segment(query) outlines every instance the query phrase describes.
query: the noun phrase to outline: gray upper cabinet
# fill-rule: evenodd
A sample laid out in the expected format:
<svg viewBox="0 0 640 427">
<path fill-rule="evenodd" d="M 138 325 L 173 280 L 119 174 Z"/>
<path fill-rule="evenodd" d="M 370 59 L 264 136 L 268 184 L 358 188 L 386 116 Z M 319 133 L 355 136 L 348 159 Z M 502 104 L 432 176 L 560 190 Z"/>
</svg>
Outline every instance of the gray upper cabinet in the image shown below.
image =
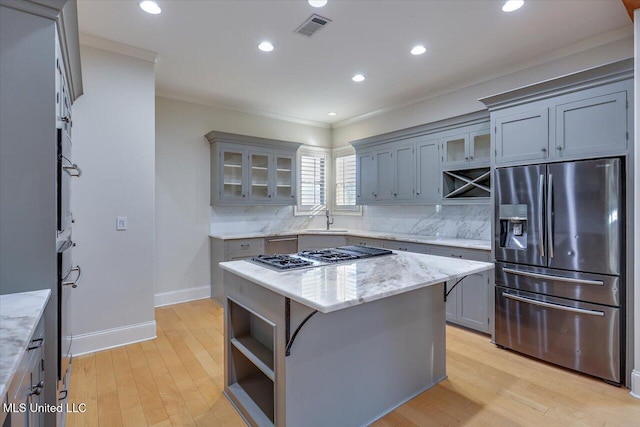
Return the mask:
<svg viewBox="0 0 640 427">
<path fill-rule="evenodd" d="M 446 120 L 352 142 L 356 150 L 356 185 L 357 203 L 361 205 L 380 204 L 395 204 L 400 205 L 442 203 L 458 203 L 486 202 L 490 191 L 487 171 L 490 163 L 490 130 L 486 112 L 479 112 Z M 468 172 L 457 176 L 452 184 L 450 176 L 446 178 L 450 194 L 443 198 L 443 171 L 462 169 Z M 476 188 L 482 188 L 482 194 L 477 194 Z"/>
<path fill-rule="evenodd" d="M 460 169 L 472 167 L 489 166 L 490 160 L 490 132 L 487 124 L 483 124 L 479 126 L 472 127 L 473 131 L 448 136 L 441 138 L 442 150 L 442 165 L 443 169 Z"/>
<path fill-rule="evenodd" d="M 210 131 L 206 136 L 211 145 L 211 205 L 271 204 L 290 205 L 296 204 L 296 150 L 303 144 Z"/>
<path fill-rule="evenodd" d="M 469 134 L 467 133 L 442 138 L 442 167 L 453 167 L 465 165 L 469 162 Z"/>
<path fill-rule="evenodd" d="M 628 151 L 628 140 L 632 140 L 633 100 L 633 60 L 629 59 L 608 64 L 481 99 L 490 108 L 495 161 L 496 166 L 585 159 L 607 156 L 626 155 Z"/>
<path fill-rule="evenodd" d="M 391 204 L 401 201 L 409 201 L 414 199 L 415 177 L 415 146 L 413 142 L 408 142 L 397 146 L 393 144 L 385 144 L 380 146 L 374 151 L 356 152 L 356 172 L 357 204 Z"/>
<path fill-rule="evenodd" d="M 388 201 L 393 199 L 395 166 L 394 164 L 393 151 L 392 147 L 389 146 L 376 152 L 376 187 L 374 190 L 374 199 L 377 201 Z"/>
<path fill-rule="evenodd" d="M 588 155 L 605 150 L 625 150 L 627 146 L 627 91 L 620 91 L 599 96 L 584 98 L 561 104 L 555 107 L 556 120 L 555 157 L 574 157 Z M 594 93 L 580 95 L 594 95 Z M 603 92 L 601 87 L 598 92 Z"/>
<path fill-rule="evenodd" d="M 369 204 L 375 201 L 375 197 L 377 186 L 377 158 L 373 152 L 365 151 L 367 152 L 362 152 L 356 153 L 356 186 L 357 190 L 356 194 L 357 204 Z"/>
<path fill-rule="evenodd" d="M 416 199 L 426 202 L 437 202 L 441 196 L 439 181 L 440 174 L 439 151 L 440 147 L 438 139 L 430 139 L 427 137 L 422 137 L 416 144 Z"/>
<path fill-rule="evenodd" d="M 548 158 L 549 146 L 549 109 L 541 107 L 522 112 L 508 111 L 495 117 L 495 146 L 496 164 L 507 163 L 529 160 L 542 160 Z"/>
<path fill-rule="evenodd" d="M 405 201 L 414 199 L 415 195 L 415 147 L 414 142 L 397 147 L 394 151 L 395 162 L 394 163 L 395 186 L 393 194 L 394 200 Z"/>
</svg>

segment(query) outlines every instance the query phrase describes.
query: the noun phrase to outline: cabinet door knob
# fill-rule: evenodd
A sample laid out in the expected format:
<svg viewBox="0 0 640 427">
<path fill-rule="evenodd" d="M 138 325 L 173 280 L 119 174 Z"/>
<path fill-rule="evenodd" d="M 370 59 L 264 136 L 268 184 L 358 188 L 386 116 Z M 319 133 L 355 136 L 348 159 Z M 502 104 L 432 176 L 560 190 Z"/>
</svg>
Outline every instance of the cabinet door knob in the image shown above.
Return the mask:
<svg viewBox="0 0 640 427">
<path fill-rule="evenodd" d="M 473 160 L 474 158 L 474 156 L 470 156 L 470 160 Z"/>
<path fill-rule="evenodd" d="M 393 193 L 394 197 L 397 197 L 397 193 Z"/>
<path fill-rule="evenodd" d="M 542 152 L 546 152 L 547 150 L 548 149 L 543 147 L 541 150 Z"/>
<path fill-rule="evenodd" d="M 420 195 L 420 192 L 416 192 L 417 195 Z"/>
<path fill-rule="evenodd" d="M 465 161 L 468 161 L 469 159 L 469 157 L 465 157 Z"/>
<path fill-rule="evenodd" d="M 559 146 L 555 148 L 559 151 L 563 150 L 562 149 L 562 148 L 563 147 Z"/>
<path fill-rule="evenodd" d="M 242 194 L 243 199 L 245 196 L 246 198 L 245 194 Z"/>
<path fill-rule="evenodd" d="M 273 195 L 268 195 L 268 198 L 271 198 L 272 196 Z"/>
</svg>

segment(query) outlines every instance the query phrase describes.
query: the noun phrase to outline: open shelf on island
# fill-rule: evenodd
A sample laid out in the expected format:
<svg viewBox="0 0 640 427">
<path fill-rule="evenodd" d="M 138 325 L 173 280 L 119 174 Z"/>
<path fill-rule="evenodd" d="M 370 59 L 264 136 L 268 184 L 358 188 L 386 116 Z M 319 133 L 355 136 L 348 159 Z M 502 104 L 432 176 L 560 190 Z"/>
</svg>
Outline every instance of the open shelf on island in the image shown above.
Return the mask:
<svg viewBox="0 0 640 427">
<path fill-rule="evenodd" d="M 444 171 L 442 172 L 443 186 L 443 197 L 446 199 L 485 199 L 490 197 L 491 191 L 491 173 L 490 168 L 486 167 L 480 168 Z"/>
<path fill-rule="evenodd" d="M 231 339 L 231 344 L 243 354 L 270 379 L 274 380 L 273 361 L 273 351 L 267 347 L 255 338 L 250 335 L 246 335 L 241 337 Z"/>
<path fill-rule="evenodd" d="M 274 425 L 275 401 L 275 376 L 274 365 L 275 325 L 251 310 L 228 298 L 229 319 L 227 332 L 229 337 L 228 353 L 230 360 L 227 374 L 229 383 L 228 390 L 249 412 L 251 416 L 258 425 Z"/>
</svg>

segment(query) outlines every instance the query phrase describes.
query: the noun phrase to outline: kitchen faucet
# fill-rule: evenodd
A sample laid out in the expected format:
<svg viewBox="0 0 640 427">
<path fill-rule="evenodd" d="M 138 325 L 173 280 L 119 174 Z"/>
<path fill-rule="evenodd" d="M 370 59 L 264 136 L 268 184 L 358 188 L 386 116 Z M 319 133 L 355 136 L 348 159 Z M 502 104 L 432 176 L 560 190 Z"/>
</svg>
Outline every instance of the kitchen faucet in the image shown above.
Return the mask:
<svg viewBox="0 0 640 427">
<path fill-rule="evenodd" d="M 327 208 L 325 213 L 326 215 L 327 224 L 326 226 L 326 230 L 330 230 L 330 225 L 334 223 L 334 219 L 330 217 L 330 213 L 328 208 Z"/>
</svg>

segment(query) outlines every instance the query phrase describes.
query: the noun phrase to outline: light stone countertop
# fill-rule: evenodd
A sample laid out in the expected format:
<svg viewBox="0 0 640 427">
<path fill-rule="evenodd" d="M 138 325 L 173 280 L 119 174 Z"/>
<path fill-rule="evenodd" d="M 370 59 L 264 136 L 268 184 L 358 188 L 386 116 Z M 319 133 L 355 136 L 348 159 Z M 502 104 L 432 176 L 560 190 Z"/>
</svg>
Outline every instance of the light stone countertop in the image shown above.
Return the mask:
<svg viewBox="0 0 640 427">
<path fill-rule="evenodd" d="M 491 240 L 477 240 L 435 236 L 426 236 L 410 234 L 364 230 L 350 230 L 343 232 L 329 232 L 313 229 L 315 230 L 291 230 L 284 232 L 256 232 L 220 234 L 213 233 L 208 236 L 224 240 L 273 237 L 305 234 L 309 235 L 338 236 L 348 236 L 398 241 L 434 245 L 490 251 L 491 249 Z"/>
<path fill-rule="evenodd" d="M 30 340 L 42 316 L 50 296 L 51 290 L 40 290 L 28 292 L 0 295 L 0 401 L 4 396 Z"/>
<path fill-rule="evenodd" d="M 327 313 L 388 297 L 454 279 L 458 279 L 467 275 L 492 269 L 494 265 L 490 263 L 405 252 L 394 252 L 394 254 L 323 266 L 282 271 L 277 271 L 246 260 L 224 262 L 219 264 L 221 268 L 284 296 L 323 313 Z"/>
</svg>

